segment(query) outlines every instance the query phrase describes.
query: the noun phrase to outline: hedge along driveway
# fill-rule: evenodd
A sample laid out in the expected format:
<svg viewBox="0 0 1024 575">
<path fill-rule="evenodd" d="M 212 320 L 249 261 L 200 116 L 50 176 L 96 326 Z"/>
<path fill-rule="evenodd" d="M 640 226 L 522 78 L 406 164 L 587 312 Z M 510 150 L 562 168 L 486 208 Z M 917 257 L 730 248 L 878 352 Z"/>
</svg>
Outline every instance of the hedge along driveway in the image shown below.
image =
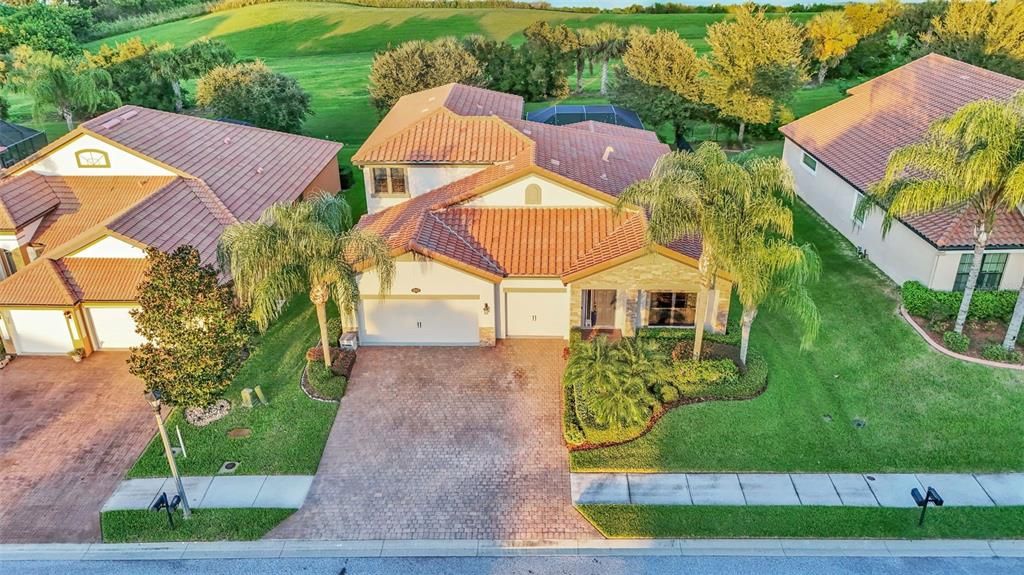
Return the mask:
<svg viewBox="0 0 1024 575">
<path fill-rule="evenodd" d="M 305 296 L 297 296 L 288 306 L 282 315 L 254 346 L 252 354 L 225 395 L 234 405 L 228 416 L 205 427 L 194 427 L 185 422 L 178 410 L 166 420 L 172 443 L 177 444 L 175 428 L 180 426 L 188 456 L 177 460 L 182 475 L 214 475 L 225 461 L 241 462 L 237 473 L 247 475 L 280 474 L 312 475 L 316 472 L 338 405 L 309 399 L 299 387 L 299 378 L 305 363 L 305 351 L 318 341 L 318 329 L 313 307 Z M 131 478 L 167 476 L 168 468 L 159 439 L 155 438 L 127 475 Z M 248 409 L 241 406 L 240 393 L 243 388 L 252 388 L 260 386 L 271 405 Z M 246 438 L 229 438 L 227 432 L 237 428 L 251 429 L 251 436 Z"/>
<path fill-rule="evenodd" d="M 763 310 L 754 324 L 751 345 L 768 359 L 770 371 L 767 391 L 755 400 L 698 404 L 671 410 L 646 436 L 622 446 L 571 453 L 573 470 L 712 471 L 956 471 L 967 472 L 1024 470 L 1024 379 L 1017 373 L 965 364 L 932 351 L 897 314 L 898 289 L 867 262 L 858 259 L 852 246 L 801 203 L 794 211 L 797 240 L 814 244 L 823 260 L 823 279 L 812 288 L 823 319 L 820 337 L 811 351 L 800 351 L 797 324 L 782 313 Z"/>
</svg>

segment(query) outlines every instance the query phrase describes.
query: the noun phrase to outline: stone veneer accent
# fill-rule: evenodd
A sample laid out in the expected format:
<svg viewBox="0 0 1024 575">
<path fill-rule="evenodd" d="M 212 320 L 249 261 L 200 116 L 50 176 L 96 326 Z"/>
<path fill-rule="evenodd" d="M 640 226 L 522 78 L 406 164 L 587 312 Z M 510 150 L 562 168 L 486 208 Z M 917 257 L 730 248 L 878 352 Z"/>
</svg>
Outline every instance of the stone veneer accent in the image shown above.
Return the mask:
<svg viewBox="0 0 1024 575">
<path fill-rule="evenodd" d="M 482 347 L 492 347 L 496 345 L 496 332 L 494 327 L 479 327 L 479 345 Z"/>
<path fill-rule="evenodd" d="M 616 289 L 618 303 L 626 307 L 617 309 L 615 327 L 621 330 L 624 336 L 633 336 L 637 327 L 646 325 L 647 317 L 646 295 L 640 292 L 666 291 L 699 292 L 700 288 L 699 274 L 696 268 L 661 255 L 652 253 L 570 283 L 570 326 L 581 326 L 581 293 L 583 289 Z M 725 331 L 728 318 L 732 283 L 719 277 L 714 295 L 717 299 L 716 313 L 708 326 L 714 332 L 721 333 Z"/>
</svg>

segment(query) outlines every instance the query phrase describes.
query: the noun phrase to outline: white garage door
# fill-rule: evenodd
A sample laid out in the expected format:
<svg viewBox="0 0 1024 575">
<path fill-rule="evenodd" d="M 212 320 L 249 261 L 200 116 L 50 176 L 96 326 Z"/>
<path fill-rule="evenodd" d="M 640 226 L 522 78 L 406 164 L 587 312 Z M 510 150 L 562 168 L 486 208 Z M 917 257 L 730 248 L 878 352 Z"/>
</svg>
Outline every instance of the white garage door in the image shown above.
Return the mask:
<svg viewBox="0 0 1024 575">
<path fill-rule="evenodd" d="M 383 300 L 362 300 L 361 343 L 384 345 L 475 345 L 479 343 L 478 318 L 479 299 L 409 299 L 387 298 Z"/>
<path fill-rule="evenodd" d="M 10 310 L 11 325 L 7 326 L 12 328 L 15 346 L 18 353 L 27 354 L 63 354 L 73 350 L 74 346 L 63 310 Z"/>
<path fill-rule="evenodd" d="M 93 343 L 96 349 L 125 349 L 139 345 L 145 341 L 135 330 L 135 323 L 129 312 L 133 307 L 94 307 L 85 309 L 94 339 Z"/>
<path fill-rule="evenodd" d="M 568 295 L 566 291 L 555 292 L 551 291 L 506 291 L 506 333 L 508 337 L 566 337 L 568 322 Z"/>
</svg>

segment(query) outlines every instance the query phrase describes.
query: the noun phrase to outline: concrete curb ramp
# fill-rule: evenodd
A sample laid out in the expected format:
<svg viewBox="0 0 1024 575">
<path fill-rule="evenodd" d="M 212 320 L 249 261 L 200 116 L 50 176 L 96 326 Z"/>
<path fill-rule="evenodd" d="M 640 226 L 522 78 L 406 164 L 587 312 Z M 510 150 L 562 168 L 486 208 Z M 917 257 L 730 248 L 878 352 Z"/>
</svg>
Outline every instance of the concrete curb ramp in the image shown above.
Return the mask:
<svg viewBox="0 0 1024 575">
<path fill-rule="evenodd" d="M 1024 540 L 825 540 L 803 539 L 634 539 L 586 540 L 537 540 L 515 541 L 475 540 L 375 540 L 355 541 L 268 540 L 249 542 L 147 543 L 131 544 L 0 544 L 0 561 L 167 560 L 257 558 L 361 557 L 480 557 L 533 555 L 540 556 L 620 556 L 643 555 L 679 556 L 830 556 L 853 557 L 965 557 L 1024 558 Z"/>
</svg>

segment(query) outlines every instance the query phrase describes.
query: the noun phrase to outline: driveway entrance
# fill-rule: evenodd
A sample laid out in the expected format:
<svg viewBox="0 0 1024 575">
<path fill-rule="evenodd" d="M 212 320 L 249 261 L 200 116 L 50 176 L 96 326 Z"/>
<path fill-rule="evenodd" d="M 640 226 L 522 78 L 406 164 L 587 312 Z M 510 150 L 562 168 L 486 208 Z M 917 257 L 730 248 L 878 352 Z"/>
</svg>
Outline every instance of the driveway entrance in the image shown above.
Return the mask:
<svg viewBox="0 0 1024 575">
<path fill-rule="evenodd" d="M 77 365 L 66 357 L 19 357 L 0 372 L 0 542 L 91 542 L 100 540 L 99 511 L 129 467 L 141 452 L 154 432 L 152 414 L 142 396 L 143 385 L 127 372 L 127 352 L 103 352 L 94 354 Z"/>
<path fill-rule="evenodd" d="M 561 436 L 561 384 L 563 340 L 500 340 L 495 348 L 361 347 L 353 376 L 334 425 L 306 505 L 267 536 L 273 538 L 352 539 L 417 539 L 421 538 L 516 539 L 599 537 L 596 531 L 572 508 L 567 455 Z"/>
</svg>

